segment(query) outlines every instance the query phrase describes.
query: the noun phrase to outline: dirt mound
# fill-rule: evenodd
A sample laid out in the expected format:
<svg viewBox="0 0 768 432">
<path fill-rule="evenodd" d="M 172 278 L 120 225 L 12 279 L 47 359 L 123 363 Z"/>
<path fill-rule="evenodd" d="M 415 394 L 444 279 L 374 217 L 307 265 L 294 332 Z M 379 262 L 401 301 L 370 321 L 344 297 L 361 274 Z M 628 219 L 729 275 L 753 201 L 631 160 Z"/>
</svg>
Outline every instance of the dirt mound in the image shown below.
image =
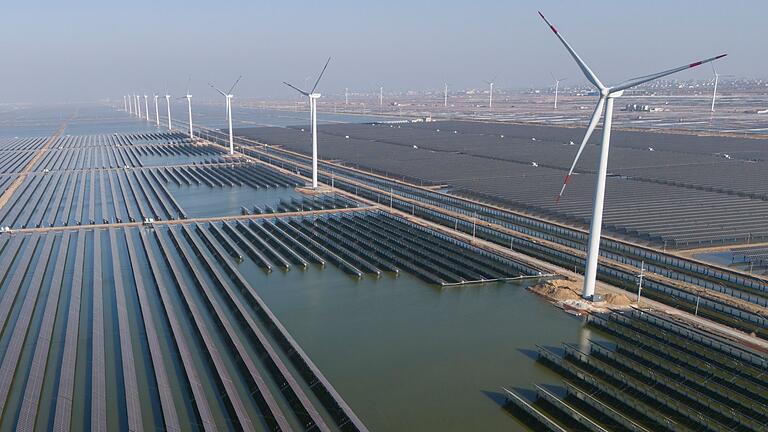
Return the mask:
<svg viewBox="0 0 768 432">
<path fill-rule="evenodd" d="M 559 301 L 570 300 L 578 300 L 581 298 L 578 292 L 572 287 L 570 285 L 569 281 L 563 281 L 555 280 L 534 285 L 529 289 L 535 293 L 548 298 Z"/>
<path fill-rule="evenodd" d="M 626 295 L 622 294 L 610 293 L 605 293 L 604 298 L 605 302 L 613 306 L 629 306 L 632 302 Z"/>
</svg>

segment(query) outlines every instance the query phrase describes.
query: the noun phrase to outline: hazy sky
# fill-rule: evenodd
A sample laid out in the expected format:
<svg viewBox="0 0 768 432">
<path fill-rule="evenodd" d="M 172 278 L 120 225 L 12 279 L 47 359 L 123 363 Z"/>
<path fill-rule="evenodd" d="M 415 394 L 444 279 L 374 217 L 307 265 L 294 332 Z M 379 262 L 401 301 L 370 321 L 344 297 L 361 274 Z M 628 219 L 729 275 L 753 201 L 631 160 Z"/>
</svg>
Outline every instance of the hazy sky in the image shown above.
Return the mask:
<svg viewBox="0 0 768 432">
<path fill-rule="evenodd" d="M 754 77 L 768 77 L 768 1 L 763 0 L 521 1 L 356 1 L 330 0 L 314 1 L 178 0 L 24 1 L 4 2 L 0 16 L 0 102 L 91 100 L 108 97 L 119 98 L 128 91 L 169 91 L 177 95 L 184 92 L 188 75 L 192 74 L 192 94 L 213 98 L 214 92 L 205 84 L 210 80 L 226 88 L 241 73 L 244 77 L 237 95 L 243 97 L 283 97 L 291 94 L 280 83 L 283 79 L 303 85 L 306 76 L 316 76 L 328 55 L 333 57 L 321 90 L 327 93 L 370 90 L 378 85 L 397 90 L 439 88 L 444 80 L 456 88 L 483 86 L 482 81 L 497 76 L 497 86 L 516 88 L 546 85 L 550 72 L 569 78 L 570 83 L 586 82 L 561 45 L 536 14 L 540 8 L 604 81 L 609 83 L 726 52 L 730 55 L 717 65 L 722 73 Z M 711 76 L 710 67 L 682 74 L 678 78 Z"/>
</svg>

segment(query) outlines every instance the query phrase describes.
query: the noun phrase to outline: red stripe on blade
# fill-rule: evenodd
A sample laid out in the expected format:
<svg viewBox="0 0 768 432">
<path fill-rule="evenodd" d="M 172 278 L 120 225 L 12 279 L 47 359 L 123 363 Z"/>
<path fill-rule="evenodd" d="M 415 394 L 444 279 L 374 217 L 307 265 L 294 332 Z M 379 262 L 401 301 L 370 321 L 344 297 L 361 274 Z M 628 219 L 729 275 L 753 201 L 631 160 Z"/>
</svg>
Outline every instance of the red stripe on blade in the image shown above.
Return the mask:
<svg viewBox="0 0 768 432">
<path fill-rule="evenodd" d="M 697 61 L 699 62 L 691 63 L 688 67 L 690 68 L 698 66 L 702 64 L 702 61 Z"/>
</svg>

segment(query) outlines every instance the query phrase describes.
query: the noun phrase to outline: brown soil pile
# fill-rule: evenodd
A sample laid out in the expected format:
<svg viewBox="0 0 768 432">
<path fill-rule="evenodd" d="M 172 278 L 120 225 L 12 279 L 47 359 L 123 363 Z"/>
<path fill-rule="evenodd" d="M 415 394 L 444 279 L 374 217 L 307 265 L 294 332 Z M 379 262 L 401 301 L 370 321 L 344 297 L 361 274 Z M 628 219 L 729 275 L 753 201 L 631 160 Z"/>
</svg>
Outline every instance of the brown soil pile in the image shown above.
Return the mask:
<svg viewBox="0 0 768 432">
<path fill-rule="evenodd" d="M 578 300 L 581 298 L 578 292 L 570 286 L 571 282 L 564 280 L 553 280 L 555 281 L 544 282 L 533 286 L 529 289 L 537 294 L 557 301 L 572 300 Z"/>
<path fill-rule="evenodd" d="M 604 297 L 605 302 L 611 305 L 616 306 L 629 306 L 632 302 L 626 295 L 622 294 L 610 293 L 606 293 Z"/>
</svg>

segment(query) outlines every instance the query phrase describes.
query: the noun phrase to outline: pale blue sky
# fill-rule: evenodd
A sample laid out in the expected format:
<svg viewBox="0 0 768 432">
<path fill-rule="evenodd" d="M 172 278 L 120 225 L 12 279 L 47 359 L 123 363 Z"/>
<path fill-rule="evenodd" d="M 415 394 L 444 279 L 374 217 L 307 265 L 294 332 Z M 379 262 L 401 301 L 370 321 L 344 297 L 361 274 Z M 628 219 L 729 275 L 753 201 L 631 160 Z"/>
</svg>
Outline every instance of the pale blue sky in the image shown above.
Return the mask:
<svg viewBox="0 0 768 432">
<path fill-rule="evenodd" d="M 763 0 L 741 1 L 685 0 L 601 1 L 492 1 L 488 0 L 427 2 L 398 0 L 378 2 L 333 0 L 262 2 L 239 0 L 210 1 L 186 0 L 113 2 L 109 1 L 25 1 L 3 6 L 0 16 L 0 102 L 86 100 L 120 96 L 128 91 L 163 91 L 167 83 L 172 93 L 181 94 L 191 73 L 194 94 L 213 97 L 208 80 L 227 86 L 240 74 L 245 75 L 237 95 L 245 97 L 279 97 L 291 94 L 279 84 L 283 79 L 303 84 L 305 76 L 316 75 L 327 56 L 333 56 L 322 91 L 342 92 L 344 87 L 364 92 L 380 85 L 396 90 L 438 88 L 445 79 L 458 89 L 482 85 L 482 80 L 497 76 L 498 86 L 517 88 L 547 84 L 550 71 L 574 82 L 585 82 L 566 52 L 535 13 L 540 8 L 584 57 L 604 82 L 612 82 L 725 52 L 730 55 L 717 66 L 723 73 L 754 77 L 768 77 L 768 2 Z M 678 76 L 703 78 L 712 74 L 708 68 Z"/>
</svg>

